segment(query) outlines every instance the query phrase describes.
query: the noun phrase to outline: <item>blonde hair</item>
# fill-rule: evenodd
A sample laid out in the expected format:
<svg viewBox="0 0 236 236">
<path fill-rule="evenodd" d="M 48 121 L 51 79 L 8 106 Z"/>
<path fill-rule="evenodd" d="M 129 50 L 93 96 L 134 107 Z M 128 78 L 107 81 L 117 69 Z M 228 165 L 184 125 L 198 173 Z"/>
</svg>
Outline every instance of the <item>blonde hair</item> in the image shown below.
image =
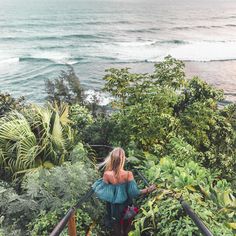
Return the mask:
<svg viewBox="0 0 236 236">
<path fill-rule="evenodd" d="M 118 147 L 112 150 L 106 158 L 99 166 L 104 168 L 106 172 L 107 171 L 114 171 L 116 178 L 119 174 L 121 169 L 123 169 L 125 162 L 125 152 L 122 148 Z"/>
</svg>

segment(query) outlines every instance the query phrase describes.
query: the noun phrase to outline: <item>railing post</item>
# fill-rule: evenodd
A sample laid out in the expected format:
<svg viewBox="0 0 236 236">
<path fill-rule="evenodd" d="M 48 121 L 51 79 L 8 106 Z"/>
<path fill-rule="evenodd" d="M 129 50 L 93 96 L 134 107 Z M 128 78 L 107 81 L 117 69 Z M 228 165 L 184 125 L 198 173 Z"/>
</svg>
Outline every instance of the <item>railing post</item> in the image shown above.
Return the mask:
<svg viewBox="0 0 236 236">
<path fill-rule="evenodd" d="M 76 236 L 77 234 L 76 229 L 76 225 L 75 210 L 71 215 L 68 222 L 68 232 L 69 236 Z"/>
</svg>

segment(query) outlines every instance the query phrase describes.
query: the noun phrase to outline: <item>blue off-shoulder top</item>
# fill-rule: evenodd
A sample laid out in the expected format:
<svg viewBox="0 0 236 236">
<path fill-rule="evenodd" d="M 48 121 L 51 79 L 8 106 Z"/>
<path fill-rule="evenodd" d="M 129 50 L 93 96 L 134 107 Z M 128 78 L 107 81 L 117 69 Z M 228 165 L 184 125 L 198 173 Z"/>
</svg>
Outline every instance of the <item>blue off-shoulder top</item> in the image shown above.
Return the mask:
<svg viewBox="0 0 236 236">
<path fill-rule="evenodd" d="M 92 185 L 92 187 L 95 193 L 98 197 L 99 199 L 103 200 L 112 204 L 121 204 L 125 202 L 129 199 L 132 199 L 140 195 L 140 190 L 139 190 L 135 180 L 128 181 L 124 183 L 118 184 L 108 184 L 104 182 L 102 178 L 98 180 Z"/>
</svg>

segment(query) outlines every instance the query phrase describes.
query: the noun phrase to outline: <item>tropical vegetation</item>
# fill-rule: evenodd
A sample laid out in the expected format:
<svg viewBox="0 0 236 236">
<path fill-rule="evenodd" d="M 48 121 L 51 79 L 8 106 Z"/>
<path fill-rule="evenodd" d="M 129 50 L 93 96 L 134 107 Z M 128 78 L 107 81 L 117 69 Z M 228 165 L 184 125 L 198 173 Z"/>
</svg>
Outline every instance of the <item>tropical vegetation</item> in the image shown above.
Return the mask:
<svg viewBox="0 0 236 236">
<path fill-rule="evenodd" d="M 182 200 L 188 203 L 214 235 L 230 236 L 236 234 L 236 179 L 235 175 L 236 169 L 236 104 L 220 105 L 224 98 L 223 91 L 216 89 L 197 77 L 187 79 L 184 72 L 184 63 L 169 56 L 162 62 L 155 64 L 154 73 L 144 74 L 131 73 L 129 68 L 116 68 L 108 69 L 104 78 L 103 92 L 110 94 L 110 103 L 104 107 L 98 104 L 96 99 L 90 103 L 72 67 L 62 72 L 58 78 L 46 82 L 47 99 L 44 106 L 26 103 L 23 98 L 17 99 L 8 94 L 1 94 L 0 101 L 0 235 L 48 235 L 67 210 L 72 206 L 84 195 L 91 185 L 101 174 L 95 165 L 107 154 L 108 150 L 96 148 L 93 145 L 122 146 L 128 155 L 128 167 L 142 172 L 150 183 L 155 183 L 158 189 L 150 195 L 136 200 L 140 210 L 134 221 L 131 236 L 159 235 L 168 236 L 200 235 L 199 230 L 181 207 Z M 93 196 L 77 212 L 77 230 L 82 235 L 107 235 L 109 230 L 105 228 L 103 219 L 105 206 Z M 143 182 L 136 176 L 137 183 L 143 188 Z M 67 235 L 66 228 L 61 235 Z"/>
</svg>

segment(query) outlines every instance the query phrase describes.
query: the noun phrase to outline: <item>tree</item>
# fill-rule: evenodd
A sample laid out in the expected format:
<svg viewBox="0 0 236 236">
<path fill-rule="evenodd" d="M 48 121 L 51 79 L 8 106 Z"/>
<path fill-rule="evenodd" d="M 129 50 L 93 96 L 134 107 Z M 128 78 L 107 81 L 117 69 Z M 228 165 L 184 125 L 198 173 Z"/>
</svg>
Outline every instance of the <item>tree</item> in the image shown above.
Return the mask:
<svg viewBox="0 0 236 236">
<path fill-rule="evenodd" d="M 62 70 L 60 75 L 58 76 L 60 77 L 53 80 L 48 79 L 45 83 L 45 89 L 48 95 L 47 98 L 48 101 L 52 102 L 56 101 L 59 104 L 64 102 L 70 104 L 74 104 L 76 103 L 83 104 L 84 102 L 83 94 L 84 92 L 81 86 L 79 79 L 75 73 L 73 67 L 69 66 L 67 71 Z"/>
</svg>

